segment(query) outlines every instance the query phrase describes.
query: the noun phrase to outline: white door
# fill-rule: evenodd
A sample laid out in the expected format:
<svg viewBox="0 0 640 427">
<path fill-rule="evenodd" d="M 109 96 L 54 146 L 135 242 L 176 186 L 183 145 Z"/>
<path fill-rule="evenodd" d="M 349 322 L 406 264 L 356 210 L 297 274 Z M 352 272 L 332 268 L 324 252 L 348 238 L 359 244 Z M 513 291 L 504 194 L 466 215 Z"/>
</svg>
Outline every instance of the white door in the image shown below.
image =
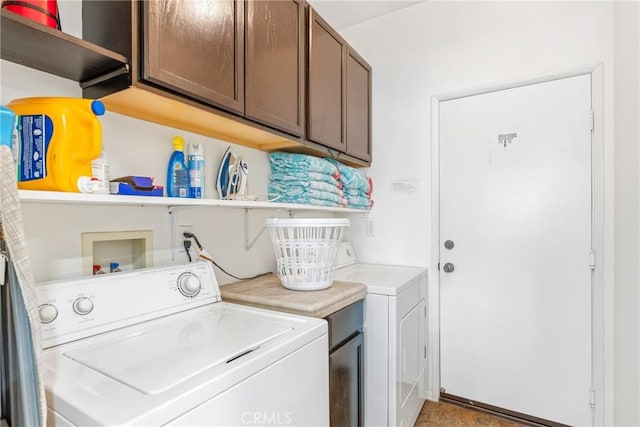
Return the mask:
<svg viewBox="0 0 640 427">
<path fill-rule="evenodd" d="M 592 425 L 590 401 L 591 373 L 591 138 L 591 76 L 584 75 L 440 102 L 440 264 L 441 328 L 441 386 L 446 394 L 551 421 L 578 426 Z"/>
</svg>

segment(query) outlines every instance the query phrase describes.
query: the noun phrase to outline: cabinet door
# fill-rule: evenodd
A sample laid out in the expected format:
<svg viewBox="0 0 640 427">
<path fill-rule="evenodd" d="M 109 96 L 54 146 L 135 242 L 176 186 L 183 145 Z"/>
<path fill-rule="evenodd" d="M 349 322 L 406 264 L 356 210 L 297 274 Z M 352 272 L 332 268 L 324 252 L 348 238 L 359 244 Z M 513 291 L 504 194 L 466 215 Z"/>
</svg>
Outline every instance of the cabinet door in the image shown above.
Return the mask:
<svg viewBox="0 0 640 427">
<path fill-rule="evenodd" d="M 231 111 L 244 114 L 244 2 L 232 0 L 202 1 L 184 0 L 155 0 L 141 2 L 142 8 L 144 51 L 143 55 L 142 78 L 147 81 Z"/>
<path fill-rule="evenodd" d="M 329 361 L 330 415 L 330 425 L 339 427 L 346 426 L 363 427 L 364 362 L 364 334 L 360 333 L 330 354 Z"/>
<path fill-rule="evenodd" d="M 246 4 L 245 18 L 246 34 L 246 117 L 297 136 L 303 136 L 304 128 L 304 4 L 296 0 L 249 0 Z"/>
<path fill-rule="evenodd" d="M 362 160 L 371 161 L 371 67 L 354 51 L 347 47 L 346 64 L 346 153 Z"/>
<path fill-rule="evenodd" d="M 310 8 L 309 13 L 309 59 L 308 80 L 308 131 L 307 138 L 312 141 L 344 152 L 346 147 L 345 138 L 344 86 L 345 82 L 343 67 L 344 41 L 325 21 Z"/>
</svg>

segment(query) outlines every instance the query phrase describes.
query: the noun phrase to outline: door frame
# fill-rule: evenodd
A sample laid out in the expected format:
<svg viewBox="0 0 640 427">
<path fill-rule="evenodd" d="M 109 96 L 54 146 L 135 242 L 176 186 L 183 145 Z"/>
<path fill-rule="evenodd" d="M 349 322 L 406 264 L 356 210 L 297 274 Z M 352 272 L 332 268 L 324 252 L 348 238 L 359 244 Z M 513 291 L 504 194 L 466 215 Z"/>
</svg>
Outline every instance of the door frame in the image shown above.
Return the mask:
<svg viewBox="0 0 640 427">
<path fill-rule="evenodd" d="M 591 108 L 593 113 L 591 184 L 592 182 L 592 246 L 595 253 L 595 268 L 591 272 L 592 316 L 592 391 L 591 400 L 594 406 L 594 425 L 605 425 L 605 380 L 606 362 L 610 363 L 610 350 L 605 338 L 605 330 L 611 330 L 613 323 L 611 310 L 605 310 L 605 302 L 612 299 L 612 290 L 605 290 L 605 262 L 612 259 L 610 254 L 605 254 L 605 229 L 604 214 L 605 210 L 604 179 L 604 106 L 603 63 L 595 63 L 528 78 L 499 83 L 478 88 L 455 91 L 433 95 L 431 101 L 431 206 L 432 210 L 430 279 L 428 289 L 428 318 L 427 339 L 428 347 L 427 378 L 425 386 L 425 398 L 435 401 L 439 400 L 441 384 L 440 371 L 440 283 L 438 271 L 440 243 L 440 166 L 439 162 L 440 146 L 440 103 L 445 101 L 561 79 L 585 75 L 591 75 Z"/>
</svg>

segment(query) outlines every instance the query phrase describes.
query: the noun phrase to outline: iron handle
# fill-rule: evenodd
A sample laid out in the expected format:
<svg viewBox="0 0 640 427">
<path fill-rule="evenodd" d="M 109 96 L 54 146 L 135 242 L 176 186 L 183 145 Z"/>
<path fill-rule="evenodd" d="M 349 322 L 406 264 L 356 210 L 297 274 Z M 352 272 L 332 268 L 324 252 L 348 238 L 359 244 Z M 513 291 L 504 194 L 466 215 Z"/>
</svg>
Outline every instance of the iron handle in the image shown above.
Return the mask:
<svg viewBox="0 0 640 427">
<path fill-rule="evenodd" d="M 454 264 L 450 263 L 446 263 L 443 267 L 443 271 L 446 273 L 450 273 L 454 271 L 455 269 L 455 268 Z"/>
</svg>

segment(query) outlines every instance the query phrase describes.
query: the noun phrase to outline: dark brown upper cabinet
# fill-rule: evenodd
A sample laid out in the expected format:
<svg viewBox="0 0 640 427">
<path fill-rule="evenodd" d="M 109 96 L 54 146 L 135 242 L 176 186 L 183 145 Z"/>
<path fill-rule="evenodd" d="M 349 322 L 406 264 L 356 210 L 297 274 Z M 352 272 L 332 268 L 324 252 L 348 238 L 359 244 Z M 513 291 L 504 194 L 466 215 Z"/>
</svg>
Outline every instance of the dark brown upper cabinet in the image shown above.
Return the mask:
<svg viewBox="0 0 640 427">
<path fill-rule="evenodd" d="M 84 98 L 101 98 L 110 111 L 265 151 L 290 149 L 313 150 L 301 137 L 264 117 L 248 119 L 246 115 L 245 62 L 245 13 L 255 9 L 248 1 L 220 0 L 156 0 L 150 1 L 128 0 L 84 0 L 82 13 L 83 21 L 83 39 L 124 56 L 130 64 L 127 72 L 81 83 Z M 252 67 L 263 67 L 261 55 L 255 52 L 250 59 Z M 258 102 L 258 107 L 248 111 L 260 110 L 268 110 Z M 253 96 L 248 96 L 248 104 L 256 105 Z M 249 85 L 254 89 L 256 81 L 250 81 Z"/>
<path fill-rule="evenodd" d="M 265 151 L 283 150 L 325 156 L 329 147 L 333 155 L 346 164 L 365 167 L 370 161 L 370 68 L 329 25 L 313 12 L 304 0 L 83 0 L 83 39 L 125 57 L 129 65 L 81 82 L 84 98 L 101 98 L 110 111 Z"/>
<path fill-rule="evenodd" d="M 346 53 L 346 135 L 347 148 L 346 152 L 351 155 L 360 159 L 367 161 L 371 161 L 371 66 L 352 49 L 348 47 Z"/>
<path fill-rule="evenodd" d="M 345 41 L 313 9 L 309 7 L 308 94 L 308 107 L 307 138 L 312 141 L 340 151 L 345 152 L 346 148 L 344 99 L 345 95 L 345 82 L 343 70 L 343 61 Z"/>
<path fill-rule="evenodd" d="M 155 0 L 142 2 L 142 34 L 143 50 L 142 75 L 143 79 L 160 86 L 182 93 L 199 100 L 242 114 L 244 113 L 244 2 L 232 0 L 219 0 L 206 2 L 185 0 Z"/>
<path fill-rule="evenodd" d="M 305 39 L 304 4 L 294 0 L 248 0 L 245 6 L 246 52 L 246 68 L 245 72 L 246 92 L 246 117 L 300 137 L 304 137 L 304 127 L 305 71 L 304 67 Z"/>
<path fill-rule="evenodd" d="M 307 138 L 311 141 L 334 149 L 367 162 L 371 161 L 371 68 L 342 38 L 334 29 L 311 8 L 309 8 L 308 101 Z"/>
</svg>

